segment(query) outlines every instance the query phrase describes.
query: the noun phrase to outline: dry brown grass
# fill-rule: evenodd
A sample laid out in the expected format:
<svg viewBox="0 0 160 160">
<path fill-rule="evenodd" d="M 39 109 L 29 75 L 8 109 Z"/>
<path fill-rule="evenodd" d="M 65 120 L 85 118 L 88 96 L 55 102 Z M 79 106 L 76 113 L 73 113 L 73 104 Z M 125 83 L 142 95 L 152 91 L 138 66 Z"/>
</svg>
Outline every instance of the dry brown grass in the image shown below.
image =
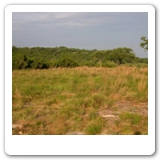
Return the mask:
<svg viewBox="0 0 160 160">
<path fill-rule="evenodd" d="M 26 134 L 66 134 L 70 132 L 84 132 L 84 134 L 136 134 L 134 133 L 148 134 L 148 68 L 140 68 L 134 67 L 120 66 L 116 68 L 111 68 L 81 67 L 66 69 L 68 68 L 62 68 L 43 70 L 27 70 L 13 71 L 13 105 L 12 109 L 13 113 L 13 124 L 19 124 L 23 125 L 23 133 Z M 105 118 L 101 115 L 115 115 L 120 118 Z M 18 134 L 22 130 L 14 129 L 12 134 Z"/>
</svg>

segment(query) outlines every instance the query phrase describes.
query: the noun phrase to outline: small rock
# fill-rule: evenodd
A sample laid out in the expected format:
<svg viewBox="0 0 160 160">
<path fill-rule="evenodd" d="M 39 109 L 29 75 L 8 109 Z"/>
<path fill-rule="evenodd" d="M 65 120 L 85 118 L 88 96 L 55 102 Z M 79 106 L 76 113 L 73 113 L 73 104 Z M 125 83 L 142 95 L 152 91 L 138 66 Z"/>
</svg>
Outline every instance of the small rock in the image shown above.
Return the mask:
<svg viewBox="0 0 160 160">
<path fill-rule="evenodd" d="M 102 115 L 102 117 L 107 118 L 120 118 L 118 116 L 112 115 Z"/>
</svg>

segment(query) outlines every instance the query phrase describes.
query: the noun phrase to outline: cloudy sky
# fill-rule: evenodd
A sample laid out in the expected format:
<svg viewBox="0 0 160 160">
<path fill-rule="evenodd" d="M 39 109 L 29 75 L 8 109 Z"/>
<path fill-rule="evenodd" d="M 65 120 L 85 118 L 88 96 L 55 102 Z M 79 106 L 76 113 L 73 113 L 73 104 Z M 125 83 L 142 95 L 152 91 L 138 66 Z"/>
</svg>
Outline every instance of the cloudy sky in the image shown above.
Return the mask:
<svg viewBox="0 0 160 160">
<path fill-rule="evenodd" d="M 42 12 L 13 12 L 12 15 L 12 37 L 13 45 L 19 47 L 35 47 L 37 46 L 48 47 L 65 46 L 70 48 L 89 49 L 99 49 L 97 50 L 111 49 L 121 47 L 125 47 L 132 48 L 135 53 L 137 57 L 148 57 L 148 53 L 143 50 L 139 45 L 141 41 L 141 36 L 145 36 L 148 37 L 148 13 L 140 12 L 91 12 Z"/>
</svg>

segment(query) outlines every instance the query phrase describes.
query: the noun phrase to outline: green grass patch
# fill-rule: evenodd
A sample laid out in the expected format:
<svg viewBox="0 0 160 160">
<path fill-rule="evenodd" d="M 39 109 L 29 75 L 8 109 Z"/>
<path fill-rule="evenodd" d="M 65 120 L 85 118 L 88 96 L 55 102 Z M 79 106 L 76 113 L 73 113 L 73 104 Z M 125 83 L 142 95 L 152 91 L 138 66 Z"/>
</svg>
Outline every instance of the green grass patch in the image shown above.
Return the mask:
<svg viewBox="0 0 160 160">
<path fill-rule="evenodd" d="M 121 117 L 122 121 L 131 121 L 129 122 L 133 125 L 139 124 L 141 122 L 142 118 L 142 116 L 138 114 L 134 113 L 131 113 L 125 112 L 120 114 L 120 119 Z"/>
<path fill-rule="evenodd" d="M 105 121 L 100 117 L 97 118 L 89 122 L 89 124 L 87 125 L 85 130 L 87 134 L 92 135 L 100 134 L 102 131 L 103 127 L 105 123 Z M 93 114 L 92 117 L 93 119 Z"/>
</svg>

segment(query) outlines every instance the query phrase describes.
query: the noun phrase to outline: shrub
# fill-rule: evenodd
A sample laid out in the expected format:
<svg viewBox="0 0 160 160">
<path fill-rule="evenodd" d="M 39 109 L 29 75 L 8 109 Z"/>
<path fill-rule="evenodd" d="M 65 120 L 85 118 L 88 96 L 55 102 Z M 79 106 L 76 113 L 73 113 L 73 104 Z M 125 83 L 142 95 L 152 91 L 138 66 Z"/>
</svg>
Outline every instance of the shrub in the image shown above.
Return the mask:
<svg viewBox="0 0 160 160">
<path fill-rule="evenodd" d="M 103 62 L 103 67 L 107 67 L 112 68 L 117 66 L 118 65 L 114 62 L 112 61 L 108 61 L 104 63 Z"/>
<path fill-rule="evenodd" d="M 57 64 L 56 63 L 56 67 L 67 67 L 68 68 L 75 67 L 79 66 L 78 63 L 77 63 L 73 60 L 69 58 L 64 58 L 60 60 L 59 60 Z"/>
</svg>

